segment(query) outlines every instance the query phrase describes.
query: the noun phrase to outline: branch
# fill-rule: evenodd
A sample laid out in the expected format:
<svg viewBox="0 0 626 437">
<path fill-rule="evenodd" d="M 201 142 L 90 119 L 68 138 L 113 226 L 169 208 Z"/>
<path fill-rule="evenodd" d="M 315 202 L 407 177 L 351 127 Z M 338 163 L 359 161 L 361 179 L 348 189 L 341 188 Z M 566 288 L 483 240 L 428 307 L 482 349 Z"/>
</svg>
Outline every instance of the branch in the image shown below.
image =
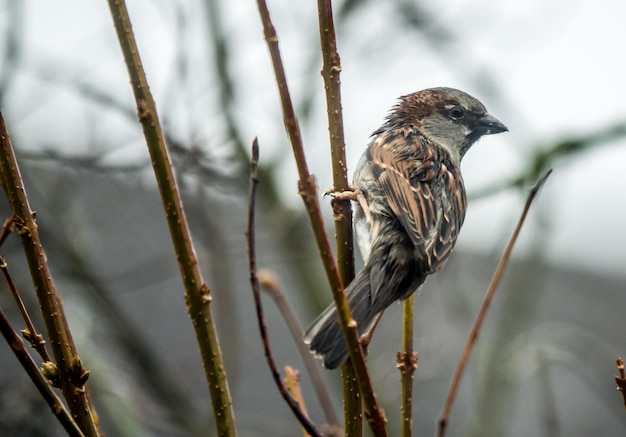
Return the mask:
<svg viewBox="0 0 626 437">
<path fill-rule="evenodd" d="M 0 233 L 0 246 L 4 243 L 5 239 L 10 235 L 11 231 L 14 226 L 14 217 L 9 217 L 11 218 L 6 219 L 2 227 L 2 231 Z M 1 179 L 1 174 L 0 176 L 0 181 Z"/>
<path fill-rule="evenodd" d="M 236 155 L 237 161 L 243 163 L 247 160 L 245 144 L 237 127 L 236 110 L 234 99 L 235 91 L 235 86 L 232 75 L 229 71 L 229 49 L 226 44 L 230 41 L 227 33 L 224 29 L 222 17 L 220 13 L 220 2 L 216 1 L 207 1 L 203 3 L 206 10 L 207 27 L 212 46 L 211 52 L 215 68 L 215 73 L 217 73 L 219 106 L 221 109 L 221 115 L 224 119 L 228 136 L 233 142 Z"/>
<path fill-rule="evenodd" d="M 318 0 L 318 10 L 320 41 L 323 61 L 322 72 L 326 99 L 333 179 L 333 190 L 340 192 L 348 190 L 347 170 L 341 101 L 340 74 L 341 70 L 340 57 L 338 53 L 331 0 Z M 349 284 L 354 277 L 354 256 L 352 228 L 352 212 L 349 200 L 332 199 L 331 203 L 334 218 L 337 259 L 337 263 L 343 284 Z M 362 415 L 362 404 L 358 397 L 359 389 L 358 378 L 354 369 L 345 368 L 353 365 L 350 358 L 344 365 L 344 373 L 347 377 L 341 378 L 344 385 L 344 395 L 354 398 L 350 400 L 344 397 L 344 420 L 346 424 L 346 435 L 362 435 L 362 423 L 359 419 Z M 371 409 L 376 404 L 371 404 L 371 400 L 366 399 L 366 417 L 383 421 L 376 428 L 384 428 L 384 416 L 383 412 L 373 415 Z"/>
<path fill-rule="evenodd" d="M 622 396 L 624 407 L 626 410 L 626 374 L 625 370 L 624 361 L 620 356 L 617 360 L 617 367 L 619 372 L 619 376 L 615 376 L 615 379 L 617 386 L 618 391 L 620 391 Z"/>
<path fill-rule="evenodd" d="M 402 418 L 401 427 L 401 437 L 409 437 L 412 435 L 412 399 L 414 374 L 417 368 L 418 356 L 417 352 L 413 352 L 413 325 L 414 295 L 412 295 L 403 302 L 403 350 L 397 353 L 397 366 L 400 372 L 401 382 L 401 414 Z"/>
<path fill-rule="evenodd" d="M 0 269 L 4 275 L 12 295 L 17 305 L 21 315 L 26 325 L 26 329 L 22 331 L 22 333 L 31 346 L 36 350 L 45 363 L 53 361 L 45 347 L 46 343 L 42 335 L 38 333 L 27 310 L 11 276 L 8 270 L 8 266 L 4 257 L 0 256 Z"/>
<path fill-rule="evenodd" d="M 247 234 L 248 254 L 250 278 L 255 304 L 258 324 L 265 354 L 269 368 L 275 383 L 281 395 L 301 424 L 311 436 L 321 437 L 301 408 L 300 405 L 293 397 L 285 386 L 282 380 L 273 356 L 265 322 L 262 305 L 259 280 L 257 274 L 255 244 L 254 219 L 256 189 L 258 184 L 258 163 L 259 149 L 256 137 L 252 144 L 251 173 L 249 195 Z"/>
<path fill-rule="evenodd" d="M 0 114 L 0 171 L 2 178 L 2 184 L 13 212 L 13 222 L 20 238 L 28 264 L 53 354 L 59 371 L 61 389 L 72 414 L 82 431 L 89 437 L 95 437 L 99 435 L 94 419 L 95 414 L 89 398 L 87 387 L 81 384 L 75 377 L 76 373 L 83 373 L 84 369 L 71 365 L 80 361 L 66 320 L 61 300 L 53 282 L 40 239 L 34 215 L 30 207 L 10 138 L 2 114 Z"/>
<path fill-rule="evenodd" d="M 516 175 L 494 184 L 478 190 L 474 190 L 469 196 L 471 200 L 490 196 L 511 188 L 522 188 L 532 181 L 537 179 L 545 170 L 555 160 L 581 153 L 596 145 L 609 142 L 626 136 L 626 122 L 621 122 L 613 125 L 606 126 L 590 133 L 564 139 L 553 143 L 550 147 L 546 147 L 539 144 L 533 147 L 534 152 L 533 156 L 529 159 L 526 167 Z"/>
<path fill-rule="evenodd" d="M 4 312 L 0 309 L 0 330 L 8 344 L 18 359 L 24 369 L 46 402 L 69 436 L 74 437 L 83 437 L 85 436 L 52 388 L 48 380 L 44 376 L 25 348 L 22 340 L 17 334 L 10 324 Z"/>
<path fill-rule="evenodd" d="M 437 437 L 444 437 L 451 412 L 461 379 L 477 340 L 481 328 L 492 300 L 501 281 L 504 271 L 508 265 L 511 254 L 530 207 L 538 192 L 553 170 L 549 169 L 535 184 L 530 191 L 518 222 L 508 243 L 493 276 L 481 306 L 469 334 L 450 385 L 449 390 L 438 422 Z"/>
<path fill-rule="evenodd" d="M 331 399 L 323 380 L 320 367 L 306 346 L 301 340 L 303 335 L 303 330 L 294 312 L 287 299 L 278 279 L 274 273 L 267 270 L 260 270 L 257 274 L 260 284 L 273 298 L 280 313 L 285 321 L 292 336 L 310 377 L 329 425 L 334 430 L 339 429 L 339 422 L 332 405 Z"/>
<path fill-rule="evenodd" d="M 202 275 L 183 208 L 169 154 L 159 120 L 155 103 L 143 69 L 127 9 L 124 0 L 108 0 L 114 24 L 124 57 L 135 98 L 140 122 L 142 126 L 162 200 L 179 267 L 185 290 L 185 298 L 189 315 L 193 323 L 202 358 L 215 418 L 218 436 L 236 436 L 236 431 L 231 399 L 221 352 L 210 309 L 211 297 L 210 290 Z"/>
<path fill-rule="evenodd" d="M 298 405 L 301 406 L 302 411 L 305 416 L 308 416 L 302 394 L 300 383 L 300 372 L 294 369 L 289 366 L 285 366 L 284 370 L 285 374 L 284 384 L 289 392 L 293 397 Z M 304 427 L 303 432 L 304 437 L 309 437 L 309 434 Z"/>
<path fill-rule="evenodd" d="M 285 126 L 291 143 L 299 174 L 298 188 L 308 213 L 309 217 L 330 286 L 337 306 L 339 323 L 347 343 L 350 358 L 355 369 L 355 373 L 366 410 L 367 419 L 375 435 L 386 436 L 386 431 L 384 427 L 385 419 L 381 410 L 378 406 L 369 378 L 361 346 L 358 339 L 355 322 L 352 318 L 343 288 L 343 283 L 340 277 L 325 230 L 318 200 L 315 178 L 310 174 L 305 158 L 301 135 L 289 91 L 278 45 L 278 39 L 265 0 L 257 0 L 265 37 L 270 52 L 279 91 Z"/>
<path fill-rule="evenodd" d="M 197 429 L 197 411 L 193 408 L 195 400 L 190 398 L 179 382 L 176 375 L 169 372 L 161 357 L 147 344 L 149 343 L 142 333 L 131 320 L 134 314 L 127 315 L 126 308 L 117 301 L 114 293 L 100 277 L 96 271 L 99 267 L 81 247 L 72 240 L 76 232 L 76 221 L 69 217 L 63 222 L 67 226 L 55 228 L 55 232 L 42 231 L 48 236 L 51 251 L 49 255 L 58 262 L 59 274 L 75 279 L 76 283 L 84 292 L 84 297 L 103 319 L 110 330 L 110 338 L 114 338 L 125 357 L 125 367 L 136 369 L 136 373 L 140 379 L 138 383 L 150 390 L 148 396 L 162 404 L 162 408 L 168 412 L 168 419 L 192 436 L 206 435 L 206 431 Z M 56 208 L 64 208 L 63 202 L 58 202 Z M 72 193 L 68 192 L 68 196 L 72 197 Z"/>
<path fill-rule="evenodd" d="M 329 129 L 334 191 L 341 192 L 349 190 L 347 172 L 341 100 L 340 79 L 341 68 L 339 55 L 337 51 L 335 31 L 334 27 L 331 0 L 318 0 L 319 25 L 321 46 L 323 61 L 322 74 L 326 92 L 327 112 Z M 333 211 L 335 219 L 337 262 L 341 277 L 344 284 L 348 284 L 354 277 L 354 257 L 352 231 L 352 212 L 349 200 L 333 200 Z"/>
</svg>

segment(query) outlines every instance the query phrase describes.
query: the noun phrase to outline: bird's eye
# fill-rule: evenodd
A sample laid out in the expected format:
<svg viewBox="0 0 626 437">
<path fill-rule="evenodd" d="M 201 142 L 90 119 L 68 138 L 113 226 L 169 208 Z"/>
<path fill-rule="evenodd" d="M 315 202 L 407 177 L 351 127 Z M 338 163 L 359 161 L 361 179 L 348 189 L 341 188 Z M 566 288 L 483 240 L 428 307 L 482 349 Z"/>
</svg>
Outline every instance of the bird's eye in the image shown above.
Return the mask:
<svg viewBox="0 0 626 437">
<path fill-rule="evenodd" d="M 455 120 L 458 120 L 463 118 L 465 114 L 464 109 L 458 106 L 454 106 L 456 107 L 451 108 L 449 112 L 450 117 Z"/>
</svg>

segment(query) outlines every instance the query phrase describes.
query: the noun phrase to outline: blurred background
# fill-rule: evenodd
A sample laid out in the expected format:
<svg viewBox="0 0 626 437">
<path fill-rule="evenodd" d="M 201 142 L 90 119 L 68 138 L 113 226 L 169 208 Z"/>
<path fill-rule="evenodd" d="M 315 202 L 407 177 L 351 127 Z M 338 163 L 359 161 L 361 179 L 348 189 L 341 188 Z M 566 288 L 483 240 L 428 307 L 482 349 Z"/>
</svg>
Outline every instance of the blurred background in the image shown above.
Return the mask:
<svg viewBox="0 0 626 437">
<path fill-rule="evenodd" d="M 626 195 L 623 165 L 626 160 L 626 62 L 623 56 L 623 20 L 626 4 L 619 1 L 527 1 L 342 0 L 334 2 L 340 56 L 347 157 L 350 171 L 398 96 L 433 86 L 457 87 L 479 98 L 511 131 L 481 140 L 465 157 L 463 171 L 470 198 L 468 215 L 454 257 L 442 272 L 428 281 L 416 300 L 415 346 L 419 354 L 413 413 L 415 435 L 432 435 L 450 380 L 471 323 L 530 187 L 547 166 L 555 170 L 534 206 L 462 384 L 449 427 L 450 436 L 498 436 L 623 435 L 626 431 L 622 402 L 613 380 L 616 357 L 626 354 L 626 255 Z M 0 107 L 8 125 L 58 289 L 62 295 L 81 358 L 88 369 L 97 411 L 107 436 L 201 436 L 214 434 L 210 404 L 193 330 L 186 313 L 181 282 L 107 3 L 70 0 L 50 2 L 0 0 Z M 276 272 L 304 327 L 332 300 L 296 186 L 297 176 L 282 122 L 278 96 L 256 6 L 253 0 L 127 2 L 139 47 L 171 149 L 197 249 L 214 298 L 213 305 L 241 436 L 300 436 L 299 426 L 275 389 L 262 352 L 248 279 L 245 238 L 249 145 L 259 137 L 262 167 L 257 222 L 259 266 Z M 269 1 L 311 168 L 322 192 L 332 186 L 316 7 L 314 1 Z M 56 436 L 65 435 L 6 345 L 0 347 L 0 434 L 8 436 Z M 369 350 L 373 382 L 388 417 L 391 436 L 399 427 L 399 378 L 394 359 L 401 340 L 401 305 L 388 309 Z M 271 298 L 264 301 L 277 364 L 303 369 L 302 361 Z M 33 315 L 39 312 L 17 237 L 11 236 L 0 249 Z M 301 374 L 306 403 L 315 424 L 325 421 L 305 371 Z M 0 305 L 19 329 L 23 328 L 4 282 L 0 282 Z M 340 372 L 324 372 L 337 413 L 341 415 Z M 0 201 L 0 220 L 11 216 L 5 198 Z M 332 218 L 328 202 L 321 199 L 331 235 Z"/>
</svg>

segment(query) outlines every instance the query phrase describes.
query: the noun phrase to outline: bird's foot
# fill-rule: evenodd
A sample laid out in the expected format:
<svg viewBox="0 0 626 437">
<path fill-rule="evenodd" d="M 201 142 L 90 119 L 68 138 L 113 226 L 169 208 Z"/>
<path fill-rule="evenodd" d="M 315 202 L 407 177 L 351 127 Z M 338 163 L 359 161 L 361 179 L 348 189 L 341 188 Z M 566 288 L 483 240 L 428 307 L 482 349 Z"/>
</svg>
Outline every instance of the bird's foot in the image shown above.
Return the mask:
<svg viewBox="0 0 626 437">
<path fill-rule="evenodd" d="M 330 196 L 334 199 L 339 200 L 349 200 L 358 202 L 362 209 L 364 213 L 366 220 L 368 224 L 372 222 L 371 212 L 369 206 L 369 204 L 365 195 L 362 190 L 352 186 L 350 186 L 348 190 L 342 191 L 334 191 L 332 188 L 324 192 L 324 196 Z"/>
<path fill-rule="evenodd" d="M 348 186 L 348 189 L 344 191 L 337 191 L 332 188 L 326 190 L 323 194 L 324 197 L 329 196 L 335 199 L 340 200 L 356 200 L 356 192 L 360 190 L 353 186 Z"/>
</svg>

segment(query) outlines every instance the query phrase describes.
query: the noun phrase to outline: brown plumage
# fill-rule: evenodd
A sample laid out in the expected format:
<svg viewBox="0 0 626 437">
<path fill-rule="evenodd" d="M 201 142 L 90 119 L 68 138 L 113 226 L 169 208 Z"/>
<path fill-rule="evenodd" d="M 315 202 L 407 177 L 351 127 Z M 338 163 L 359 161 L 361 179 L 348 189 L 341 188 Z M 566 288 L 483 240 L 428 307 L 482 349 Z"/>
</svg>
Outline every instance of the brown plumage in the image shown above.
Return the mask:
<svg viewBox="0 0 626 437">
<path fill-rule="evenodd" d="M 360 335 L 364 334 L 373 322 L 377 314 L 395 301 L 406 299 L 423 283 L 428 275 L 436 272 L 444 266 L 453 249 L 464 219 L 467 205 L 464 185 L 459 166 L 462 157 L 475 141 L 483 135 L 504 132 L 507 128 L 488 113 L 480 102 L 462 91 L 449 88 L 432 88 L 402 97 L 392 110 L 385 123 L 373 134 L 373 138 L 357 165 L 353 180 L 354 187 L 362 192 L 367 202 L 365 208 L 355 201 L 355 227 L 358 245 L 366 264 L 346 289 L 347 298 Z M 347 349 L 337 319 L 335 307 L 333 303 L 314 321 L 305 334 L 305 340 L 316 355 L 323 357 L 325 368 L 334 369 L 347 359 Z"/>
</svg>

